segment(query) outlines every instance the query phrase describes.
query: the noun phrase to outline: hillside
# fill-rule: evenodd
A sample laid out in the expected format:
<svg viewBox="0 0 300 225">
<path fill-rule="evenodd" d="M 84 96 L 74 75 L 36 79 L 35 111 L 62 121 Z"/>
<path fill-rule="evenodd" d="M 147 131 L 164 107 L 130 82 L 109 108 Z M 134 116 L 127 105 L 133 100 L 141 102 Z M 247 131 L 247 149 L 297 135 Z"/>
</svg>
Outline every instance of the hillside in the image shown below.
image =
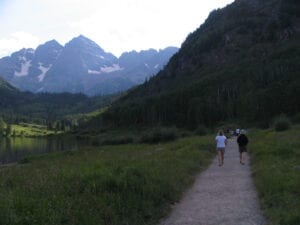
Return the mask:
<svg viewBox="0 0 300 225">
<path fill-rule="evenodd" d="M 0 77 L 0 108 L 2 108 L 9 104 L 10 100 L 15 100 L 19 92 L 17 88 L 14 87 L 10 84 Z"/>
<path fill-rule="evenodd" d="M 6 91 L 7 92 L 16 92 L 17 90 L 16 88 L 11 85 L 3 79 L 0 77 L 0 91 L 2 92 Z"/>
<path fill-rule="evenodd" d="M 189 35 L 179 51 L 171 59 L 164 70 L 147 82 L 134 89 L 126 96 L 119 101 L 98 120 L 105 126 L 137 126 L 172 125 L 194 129 L 199 125 L 213 126 L 223 121 L 236 120 L 267 127 L 273 117 L 282 113 L 292 115 L 300 111 L 300 105 L 298 99 L 300 95 L 300 78 L 299 74 L 300 48 L 299 35 L 300 29 L 299 2 L 295 0 L 238 0 L 222 9 L 212 11 L 206 21 L 194 32 Z"/>
<path fill-rule="evenodd" d="M 8 83 L 4 79 L 0 78 L 0 119 L 2 116 L 4 120 L 9 123 L 30 122 L 45 124 L 50 122 L 54 122 L 58 120 L 67 120 L 66 116 L 82 113 L 88 113 L 92 111 L 97 110 L 106 106 L 120 96 L 118 95 L 91 97 L 81 94 L 59 93 L 54 94 L 46 93 L 40 93 L 36 94 L 29 92 L 22 92 Z M 68 120 L 73 120 L 72 117 Z"/>
</svg>

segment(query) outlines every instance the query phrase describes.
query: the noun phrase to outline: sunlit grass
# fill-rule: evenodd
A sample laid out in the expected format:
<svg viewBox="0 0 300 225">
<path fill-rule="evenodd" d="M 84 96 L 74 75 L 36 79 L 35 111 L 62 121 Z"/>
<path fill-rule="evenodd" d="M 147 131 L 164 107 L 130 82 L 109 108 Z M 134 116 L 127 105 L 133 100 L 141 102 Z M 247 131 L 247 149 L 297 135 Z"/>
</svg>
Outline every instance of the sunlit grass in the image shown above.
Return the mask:
<svg viewBox="0 0 300 225">
<path fill-rule="evenodd" d="M 48 130 L 46 126 L 34 124 L 24 123 L 20 123 L 22 124 L 12 124 L 11 131 L 11 136 L 16 136 L 31 137 L 35 137 L 46 136 L 48 135 L 61 133 L 61 131 L 54 132 L 56 131 L 52 130 Z"/>
</svg>

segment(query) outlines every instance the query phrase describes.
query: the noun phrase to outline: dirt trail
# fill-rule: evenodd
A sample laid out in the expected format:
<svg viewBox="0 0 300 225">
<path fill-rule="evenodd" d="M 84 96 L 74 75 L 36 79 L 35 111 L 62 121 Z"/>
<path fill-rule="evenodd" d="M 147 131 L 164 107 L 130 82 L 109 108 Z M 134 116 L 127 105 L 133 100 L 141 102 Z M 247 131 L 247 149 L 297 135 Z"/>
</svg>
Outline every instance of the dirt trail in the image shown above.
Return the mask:
<svg viewBox="0 0 300 225">
<path fill-rule="evenodd" d="M 249 161 L 246 160 L 246 165 L 239 164 L 239 157 L 238 148 L 235 138 L 229 140 L 225 155 L 224 165 L 219 168 L 217 158 L 215 158 L 211 166 L 197 178 L 193 186 L 185 194 L 181 202 L 175 205 L 167 219 L 161 221 L 160 225 L 262 225 L 266 224 L 259 207 L 256 191 L 251 177 L 251 173 L 249 165 Z"/>
</svg>

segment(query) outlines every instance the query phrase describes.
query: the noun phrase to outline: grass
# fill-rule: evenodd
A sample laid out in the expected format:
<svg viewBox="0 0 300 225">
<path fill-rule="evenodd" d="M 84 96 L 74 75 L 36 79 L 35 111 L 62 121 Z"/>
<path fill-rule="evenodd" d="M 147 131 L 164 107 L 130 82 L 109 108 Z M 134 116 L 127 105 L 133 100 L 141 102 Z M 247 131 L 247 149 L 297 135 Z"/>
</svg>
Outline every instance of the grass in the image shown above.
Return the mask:
<svg viewBox="0 0 300 225">
<path fill-rule="evenodd" d="M 83 151 L 71 151 L 41 155 L 26 159 L 24 164 L 2 168 L 0 170 L 0 211 L 1 225 L 23 225 L 27 224 L 34 225 L 57 225 L 62 224 L 79 225 L 102 225 L 153 225 L 170 210 L 170 205 L 179 200 L 184 190 L 193 182 L 195 174 L 204 169 L 210 164 L 214 148 L 211 136 L 204 137 L 190 137 L 167 143 L 151 145 L 145 144 L 132 144 L 109 146 L 104 146 L 87 149 Z"/>
<path fill-rule="evenodd" d="M 12 131 L 11 136 L 15 136 L 30 137 L 39 137 L 51 135 L 61 133 L 61 131 L 56 132 L 52 130 L 48 130 L 46 126 L 34 124 L 25 123 L 21 123 L 19 124 L 13 124 L 11 129 Z"/>
<path fill-rule="evenodd" d="M 279 132 L 282 131 L 288 130 L 290 128 L 291 124 L 289 119 L 286 115 L 282 114 L 284 115 L 280 115 L 279 117 L 275 118 L 274 125 L 275 130 Z"/>
<path fill-rule="evenodd" d="M 300 225 L 300 137 L 300 126 L 294 126 L 291 130 L 276 132 L 271 130 L 261 131 L 257 131 L 249 137 L 253 140 L 251 144 L 252 166 L 255 183 L 258 190 L 262 208 L 271 225 Z"/>
<path fill-rule="evenodd" d="M 128 129 L 124 130 L 120 129 L 116 130 L 105 131 L 95 136 L 89 134 L 81 135 L 80 138 L 85 138 L 90 140 L 92 145 L 96 146 L 103 145 L 115 145 L 133 143 L 143 143 L 154 144 L 167 142 L 171 142 L 181 137 L 191 136 L 193 134 L 188 134 L 184 131 L 178 129 L 174 127 L 152 127 L 154 128 L 136 129 Z"/>
</svg>

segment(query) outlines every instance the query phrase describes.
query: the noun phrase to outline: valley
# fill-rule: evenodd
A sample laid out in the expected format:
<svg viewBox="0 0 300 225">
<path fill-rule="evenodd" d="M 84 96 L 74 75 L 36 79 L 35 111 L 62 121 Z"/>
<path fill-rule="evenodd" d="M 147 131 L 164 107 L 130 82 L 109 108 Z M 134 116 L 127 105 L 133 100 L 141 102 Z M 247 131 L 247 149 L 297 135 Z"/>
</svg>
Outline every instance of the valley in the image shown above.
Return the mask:
<svg viewBox="0 0 300 225">
<path fill-rule="evenodd" d="M 214 172 L 225 168 L 214 167 L 213 160 L 216 155 L 214 139 L 218 130 L 246 129 L 249 140 L 249 180 L 254 179 L 263 219 L 273 225 L 298 225 L 300 220 L 299 189 L 300 79 L 300 33 L 299 2 L 295 0 L 237 0 L 223 8 L 212 11 L 204 23 L 186 37 L 180 48 L 168 47 L 164 49 L 125 52 L 118 57 L 104 50 L 97 44 L 83 35 L 74 38 L 62 46 L 55 39 L 32 49 L 24 49 L 0 59 L 0 225 L 30 224 L 105 225 L 156 225 L 171 212 L 174 204 L 179 203 L 186 190 L 192 186 L 198 175 L 210 167 Z M 226 133 L 233 150 L 237 150 L 235 138 Z M 240 166 L 237 158 L 237 164 L 230 167 L 235 174 Z M 221 187 L 224 183 L 225 177 L 217 179 Z M 230 155 L 234 163 L 237 151 Z M 222 199 L 222 192 L 213 193 Z M 231 201 L 229 189 L 226 197 Z"/>
</svg>

